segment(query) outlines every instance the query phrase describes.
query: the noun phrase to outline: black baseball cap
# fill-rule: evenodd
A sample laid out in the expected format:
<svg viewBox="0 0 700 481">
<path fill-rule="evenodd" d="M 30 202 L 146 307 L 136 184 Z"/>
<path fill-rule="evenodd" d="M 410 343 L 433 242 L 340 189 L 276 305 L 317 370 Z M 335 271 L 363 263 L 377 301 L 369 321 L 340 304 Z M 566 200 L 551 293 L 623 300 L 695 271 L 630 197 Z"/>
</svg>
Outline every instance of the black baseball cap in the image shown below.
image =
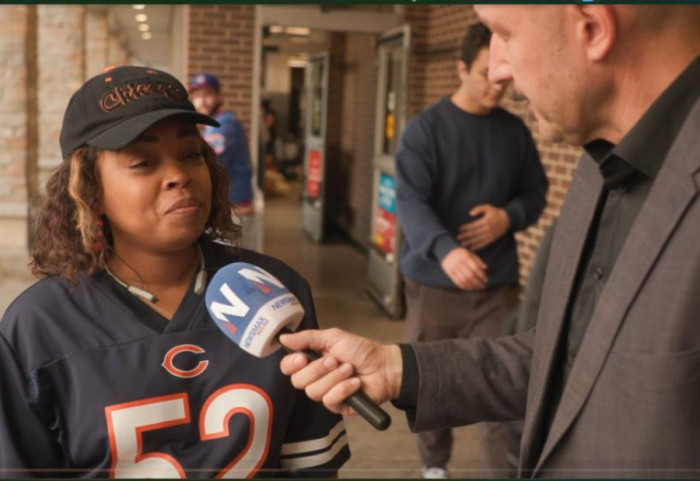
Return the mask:
<svg viewBox="0 0 700 481">
<path fill-rule="evenodd" d="M 162 119 L 175 115 L 184 115 L 196 122 L 217 127 L 219 123 L 211 117 L 197 112 L 189 100 L 186 88 L 173 76 L 165 72 L 148 67 L 130 66 L 121 66 L 109 70 L 88 80 L 71 98 L 65 111 L 60 137 L 60 145 L 63 158 L 67 158 L 75 149 L 87 145 L 102 149 L 117 150 L 127 145 L 146 130 Z"/>
</svg>

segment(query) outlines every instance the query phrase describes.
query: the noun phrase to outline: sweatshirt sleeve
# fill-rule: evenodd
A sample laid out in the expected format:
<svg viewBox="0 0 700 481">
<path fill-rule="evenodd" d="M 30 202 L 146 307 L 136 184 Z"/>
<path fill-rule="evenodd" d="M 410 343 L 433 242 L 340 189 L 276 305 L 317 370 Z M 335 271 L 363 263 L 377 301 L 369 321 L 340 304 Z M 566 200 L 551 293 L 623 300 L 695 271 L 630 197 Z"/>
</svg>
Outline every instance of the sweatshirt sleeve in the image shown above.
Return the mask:
<svg viewBox="0 0 700 481">
<path fill-rule="evenodd" d="M 512 231 L 520 231 L 535 223 L 544 209 L 546 202 L 546 194 L 548 187 L 548 182 L 532 137 L 528 129 L 521 124 L 523 132 L 524 154 L 521 173 L 514 197 L 504 208 L 510 218 Z"/>
<path fill-rule="evenodd" d="M 41 388 L 38 376 L 26 375 L 20 367 L 12 350 L 4 337 L 0 334 L 0 478 L 16 478 L 23 477 L 56 476 L 62 466 L 61 450 L 54 435 L 49 428 L 49 424 L 40 416 L 38 408 L 45 390 Z"/>
<path fill-rule="evenodd" d="M 411 431 L 420 431 L 460 426 L 485 421 L 506 421 L 524 419 L 535 329 L 513 336 L 494 339 L 480 338 L 447 340 L 412 344 L 418 364 L 418 387 L 416 408 L 404 407 Z"/>
<path fill-rule="evenodd" d="M 435 153 L 431 143 L 430 133 L 419 115 L 409 123 L 399 144 L 395 158 L 397 187 L 396 193 L 398 216 L 405 236 L 412 249 L 427 259 L 440 261 L 453 249 L 459 246 L 456 238 L 442 225 L 431 204 L 438 174 Z"/>
</svg>

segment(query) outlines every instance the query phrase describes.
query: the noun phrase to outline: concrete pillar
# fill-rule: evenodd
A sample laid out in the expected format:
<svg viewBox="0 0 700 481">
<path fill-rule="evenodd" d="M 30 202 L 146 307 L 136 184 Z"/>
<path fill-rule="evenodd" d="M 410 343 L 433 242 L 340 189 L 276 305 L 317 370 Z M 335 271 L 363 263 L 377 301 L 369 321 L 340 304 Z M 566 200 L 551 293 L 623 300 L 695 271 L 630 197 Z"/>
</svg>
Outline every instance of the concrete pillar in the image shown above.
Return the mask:
<svg viewBox="0 0 700 481">
<path fill-rule="evenodd" d="M 4 6 L 0 21 L 0 143 L 3 147 L 0 151 L 0 249 L 4 254 L 9 251 L 25 253 L 28 241 L 27 232 L 28 200 L 27 177 L 27 155 L 29 120 L 27 105 L 28 70 L 27 65 L 27 42 L 30 26 L 30 14 L 33 6 Z M 5 254 L 0 262 L 1 272 Z"/>
<path fill-rule="evenodd" d="M 39 5 L 38 10 L 38 55 L 39 75 L 38 79 L 39 109 L 39 185 L 43 187 L 49 175 L 62 161 L 59 144 L 59 135 L 65 109 L 72 94 L 82 85 L 86 78 L 85 31 L 85 5 Z"/>
</svg>

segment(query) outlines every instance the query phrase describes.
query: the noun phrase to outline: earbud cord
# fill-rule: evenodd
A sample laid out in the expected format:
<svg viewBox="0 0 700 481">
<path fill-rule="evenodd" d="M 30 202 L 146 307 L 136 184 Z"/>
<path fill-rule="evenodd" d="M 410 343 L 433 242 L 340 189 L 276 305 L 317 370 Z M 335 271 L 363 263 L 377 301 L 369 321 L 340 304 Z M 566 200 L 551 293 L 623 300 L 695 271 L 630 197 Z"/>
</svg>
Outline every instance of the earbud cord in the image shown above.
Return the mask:
<svg viewBox="0 0 700 481">
<path fill-rule="evenodd" d="M 105 265 L 105 270 L 116 282 L 127 290 L 131 294 L 154 304 L 158 302 L 158 298 L 153 294 L 143 289 L 143 280 L 139 273 L 115 252 L 115 256 L 129 268 L 133 272 L 134 272 L 141 282 L 141 288 L 126 283 L 113 274 L 109 268 Z M 195 294 L 201 294 L 204 290 L 206 282 L 206 276 L 205 259 L 201 247 L 197 244 L 198 253 L 200 258 L 200 268 L 196 276 L 194 288 Z"/>
</svg>

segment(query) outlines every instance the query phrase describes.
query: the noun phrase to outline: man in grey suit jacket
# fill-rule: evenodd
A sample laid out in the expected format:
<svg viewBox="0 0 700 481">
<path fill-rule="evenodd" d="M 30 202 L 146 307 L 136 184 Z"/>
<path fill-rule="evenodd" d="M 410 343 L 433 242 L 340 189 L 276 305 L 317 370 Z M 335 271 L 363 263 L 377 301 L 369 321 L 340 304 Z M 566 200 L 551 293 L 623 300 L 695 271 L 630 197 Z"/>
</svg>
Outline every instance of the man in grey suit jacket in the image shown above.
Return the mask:
<svg viewBox="0 0 700 481">
<path fill-rule="evenodd" d="M 700 477 L 700 167 L 700 9 L 696 6 L 623 6 L 582 4 L 562 6 L 477 6 L 477 14 L 493 31 L 489 77 L 494 81 L 511 81 L 529 99 L 534 114 L 570 141 L 585 148 L 554 232 L 536 330 L 496 340 L 459 340 L 386 346 L 337 330 L 305 332 L 282 338 L 284 344 L 293 349 L 312 348 L 325 354 L 321 360 L 308 364 L 299 354 L 285 356 L 282 371 L 292 375 L 292 383 L 336 412 L 350 412 L 342 401 L 361 385 L 375 401 L 391 400 L 406 410 L 411 429 L 420 430 L 491 420 L 525 419 L 519 472 L 526 477 Z"/>
</svg>

